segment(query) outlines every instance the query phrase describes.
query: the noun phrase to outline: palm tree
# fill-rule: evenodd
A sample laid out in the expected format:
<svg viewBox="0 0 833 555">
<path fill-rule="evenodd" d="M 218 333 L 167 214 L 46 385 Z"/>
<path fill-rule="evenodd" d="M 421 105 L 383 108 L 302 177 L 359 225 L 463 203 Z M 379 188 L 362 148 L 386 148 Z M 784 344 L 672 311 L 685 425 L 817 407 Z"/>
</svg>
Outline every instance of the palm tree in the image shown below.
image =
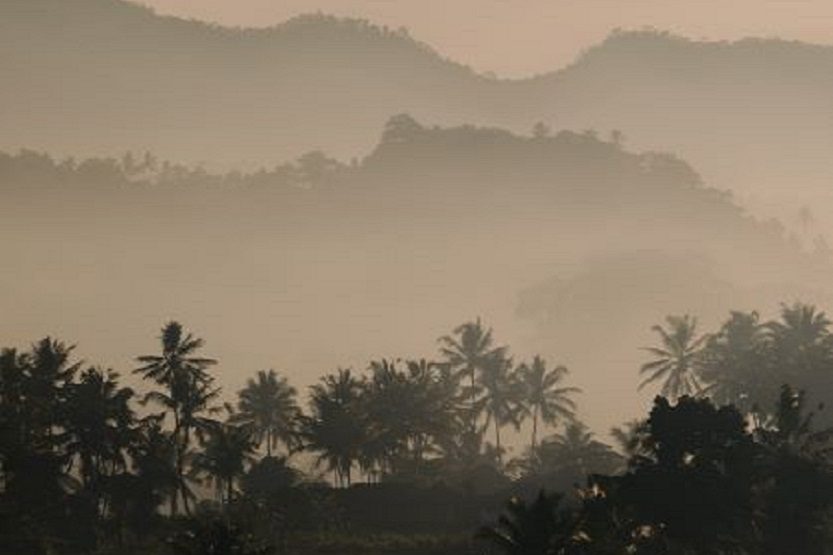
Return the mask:
<svg viewBox="0 0 833 555">
<path fill-rule="evenodd" d="M 595 473 L 609 474 L 615 472 L 622 464 L 622 459 L 610 446 L 595 439 L 593 434 L 583 423 L 575 421 L 567 425 L 563 433 L 555 434 L 544 440 L 538 448 L 535 455 L 542 470 L 561 473 L 567 475 L 582 477 Z"/>
<path fill-rule="evenodd" d="M 309 404 L 310 414 L 301 416 L 301 434 L 306 450 L 318 453 L 316 464 L 326 463 L 328 469 L 334 473 L 336 485 L 350 485 L 352 466 L 359 459 L 362 447 L 366 443 L 367 435 L 361 405 L 362 381 L 355 378 L 349 369 L 339 369 L 337 373 L 324 376 L 319 383 L 312 386 Z"/>
<path fill-rule="evenodd" d="M 249 379 L 245 388 L 238 393 L 238 412 L 234 417 L 236 421 L 251 427 L 255 439 L 259 446 L 266 442 L 267 457 L 271 457 L 273 448 L 277 446 L 278 442 L 282 442 L 287 449 L 291 449 L 295 438 L 295 428 L 299 412 L 296 400 L 297 392 L 288 382 L 286 378 L 279 376 L 274 370 L 258 371 L 256 379 Z"/>
<path fill-rule="evenodd" d="M 629 459 L 644 454 L 644 444 L 648 430 L 647 421 L 640 419 L 633 419 L 620 426 L 613 427 L 609 433 L 619 447 L 619 452 Z"/>
<path fill-rule="evenodd" d="M 204 346 L 204 340 L 184 331 L 181 324 L 172 320 L 163 327 L 161 334 L 162 351 L 161 355 L 148 355 L 137 357 L 137 361 L 143 365 L 133 372 L 141 375 L 145 379 L 149 379 L 161 385 L 170 386 L 182 375 L 196 376 L 200 381 L 207 378 L 206 370 L 218 362 L 212 359 L 194 356 L 197 351 Z"/>
<path fill-rule="evenodd" d="M 219 494 L 225 490 L 225 502 L 230 504 L 233 499 L 235 481 L 242 477 L 245 473 L 248 465 L 254 461 L 256 445 L 249 430 L 244 427 L 228 423 L 216 423 L 209 428 L 207 440 L 202 450 L 194 455 L 193 468 L 197 473 L 206 475 L 215 485 Z"/>
<path fill-rule="evenodd" d="M 700 368 L 700 376 L 707 385 L 705 391 L 717 404 L 732 404 L 747 414 L 757 408 L 768 406 L 775 396 L 779 384 L 773 375 L 774 367 L 768 353 L 769 345 L 765 326 L 760 323 L 758 312 L 733 312 L 717 333 L 709 337 L 703 350 Z"/>
<path fill-rule="evenodd" d="M 781 383 L 798 383 L 806 387 L 810 385 L 809 381 L 828 375 L 833 371 L 833 336 L 830 332 L 831 322 L 824 312 L 817 311 L 814 306 L 797 303 L 791 306 L 782 306 L 780 321 L 769 322 L 766 326 L 772 349 L 771 355 L 781 374 Z M 831 384 L 822 382 L 822 384 L 812 384 L 819 386 Z"/>
<path fill-rule="evenodd" d="M 129 447 L 129 451 L 135 474 L 139 480 L 140 490 L 136 504 L 147 517 L 154 514 L 158 506 L 167 498 L 172 500 L 176 498 L 179 492 L 183 491 L 190 496 L 190 491 L 177 472 L 176 441 L 172 434 L 163 430 L 160 415 L 152 415 L 141 420 L 133 441 Z"/>
<path fill-rule="evenodd" d="M 144 355 L 136 359 L 142 365 L 133 371 L 146 379 L 153 380 L 163 391 L 153 391 L 146 394 L 143 402 L 153 401 L 159 403 L 172 414 L 174 422 L 173 436 L 175 443 L 178 479 L 186 512 L 190 512 L 185 482 L 185 456 L 190 446 L 191 434 L 195 429 L 200 430 L 205 422 L 203 413 L 211 411 L 210 402 L 219 396 L 219 388 L 213 387 L 213 378 L 207 373 L 207 369 L 215 364 L 217 360 L 196 356 L 197 351 L 205 344 L 203 340 L 185 332 L 178 322 L 172 321 L 164 326 L 161 333 L 162 352 L 158 355 Z M 172 496 L 171 503 L 172 513 L 176 514 L 177 508 L 176 496 Z"/>
<path fill-rule="evenodd" d="M 453 330 L 453 334 L 444 336 L 439 339 L 440 351 L 451 368 L 456 371 L 458 379 L 465 377 L 469 378 L 470 386 L 468 393 L 471 407 L 470 423 L 471 427 L 475 427 L 477 415 L 474 406 L 478 392 L 477 383 L 477 374 L 491 361 L 505 359 L 507 355 L 507 346 L 495 347 L 491 329 L 484 328 L 479 317 L 475 321 L 462 324 Z"/>
<path fill-rule="evenodd" d="M 29 406 L 29 427 L 38 437 L 51 438 L 59 417 L 55 409 L 67 394 L 68 387 L 81 367 L 81 362 L 70 362 L 74 346 L 47 337 L 34 344 L 27 359 L 25 387 L 25 397 Z"/>
<path fill-rule="evenodd" d="M 541 356 L 535 356 L 531 365 L 523 364 L 517 369 L 525 391 L 524 403 L 528 412 L 532 414 L 532 430 L 531 445 L 534 450 L 537 444 L 538 422 L 539 418 L 546 424 L 553 426 L 561 419 L 572 420 L 575 415 L 576 404 L 571 398 L 572 394 L 581 392 L 580 388 L 572 387 L 558 387 L 569 372 L 565 366 L 558 366 L 552 369 L 547 369 L 546 363 Z"/>
<path fill-rule="evenodd" d="M 436 451 L 447 435 L 456 432 L 458 413 L 457 383 L 446 366 L 425 360 L 407 361 L 405 370 L 399 368 L 396 361 L 383 360 L 370 362 L 371 377 L 363 386 L 362 403 L 367 439 L 362 451 L 364 455 L 362 465 L 366 471 L 419 473 L 426 454 L 432 450 Z"/>
<path fill-rule="evenodd" d="M 84 491 L 93 499 L 96 509 L 100 506 L 103 484 L 106 478 L 125 468 L 125 454 L 131 438 L 134 414 L 129 404 L 133 394 L 132 389 L 119 387 L 117 374 L 111 370 L 103 371 L 97 368 L 90 368 L 82 373 L 79 381 L 68 385 L 69 390 L 62 417 L 66 451 L 80 461 L 80 475 Z"/>
<path fill-rule="evenodd" d="M 498 463 L 502 464 L 500 429 L 507 424 L 512 424 L 517 430 L 520 426 L 523 404 L 524 388 L 512 366 L 512 361 L 502 357 L 493 357 L 484 363 L 479 383 L 484 392 L 483 397 L 475 404 L 476 414 L 484 413 L 486 417 L 484 428 L 488 427 L 490 423 L 494 423 Z"/>
<path fill-rule="evenodd" d="M 682 316 L 668 316 L 666 320 L 668 329 L 660 325 L 656 325 L 651 328 L 661 337 L 661 345 L 657 347 L 649 347 L 645 349 L 657 358 L 642 365 L 640 373 L 647 376 L 638 388 L 642 389 L 645 385 L 663 379 L 662 392 L 664 396 L 676 399 L 682 396 L 702 391 L 697 375 L 702 343 L 706 340 L 706 336 L 697 337 L 696 333 L 697 319 L 687 315 Z"/>
</svg>

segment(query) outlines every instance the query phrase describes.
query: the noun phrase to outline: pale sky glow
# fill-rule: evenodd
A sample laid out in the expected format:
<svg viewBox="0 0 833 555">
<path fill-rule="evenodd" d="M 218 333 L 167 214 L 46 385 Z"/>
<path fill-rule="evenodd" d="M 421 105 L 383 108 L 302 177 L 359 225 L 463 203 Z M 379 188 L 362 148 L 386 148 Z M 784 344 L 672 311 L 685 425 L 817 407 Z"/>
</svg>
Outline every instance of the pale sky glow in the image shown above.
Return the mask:
<svg viewBox="0 0 833 555">
<path fill-rule="evenodd" d="M 442 0 L 141 0 L 159 12 L 236 26 L 270 26 L 298 14 L 319 11 L 344 16 L 362 17 L 392 27 L 408 26 L 414 36 L 454 59 L 483 71 L 492 71 L 508 77 L 548 71 L 567 64 L 583 49 L 601 40 L 613 29 L 652 26 L 694 38 L 734 39 L 746 36 L 778 37 L 833 44 L 833 3 L 829 0 Z"/>
</svg>

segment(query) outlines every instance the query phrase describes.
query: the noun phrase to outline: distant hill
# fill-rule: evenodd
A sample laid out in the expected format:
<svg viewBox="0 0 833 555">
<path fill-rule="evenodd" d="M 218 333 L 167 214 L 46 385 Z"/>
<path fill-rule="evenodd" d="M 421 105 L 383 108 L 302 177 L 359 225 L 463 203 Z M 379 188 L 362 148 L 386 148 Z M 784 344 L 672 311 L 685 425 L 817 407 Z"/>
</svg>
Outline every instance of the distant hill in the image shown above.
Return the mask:
<svg viewBox="0 0 833 555">
<path fill-rule="evenodd" d="M 494 125 L 525 133 L 540 119 L 558 129 L 594 128 L 604 135 L 618 128 L 634 148 L 675 152 L 693 163 L 710 183 L 734 190 L 758 209 L 788 217 L 800 204 L 833 206 L 833 159 L 828 154 L 833 146 L 833 48 L 776 40 L 749 39 L 736 42 L 697 42 L 654 31 L 615 33 L 562 70 L 528 79 L 502 80 L 487 78 L 447 59 L 403 32 L 376 27 L 364 21 L 309 14 L 265 30 L 232 29 L 156 15 L 147 9 L 116 0 L 6 0 L 0 4 L 0 69 L 9 76 L 0 87 L 1 147 L 7 150 L 25 146 L 60 153 L 95 155 L 150 150 L 176 159 L 227 168 L 259 166 L 319 148 L 345 161 L 368 151 L 378 129 L 390 114 L 407 112 L 428 123 Z"/>
<path fill-rule="evenodd" d="M 725 192 L 706 186 L 690 164 L 670 154 L 633 152 L 617 142 L 588 133 L 566 131 L 529 137 L 492 127 L 435 127 L 401 114 L 388 121 L 373 150 L 354 163 L 343 164 L 320 152 L 262 171 L 220 174 L 141 157 L 60 161 L 32 151 L 0 155 L 0 248 L 7 263 L 0 275 L 1 336 L 20 344 L 46 331 L 89 346 L 118 368 L 132 368 L 130 355 L 150 348 L 151 333 L 164 318 L 180 317 L 210 340 L 211 354 L 223 361 L 223 383 L 232 391 L 246 369 L 279 365 L 300 383 L 309 383 L 327 369 L 350 364 L 359 369 L 378 354 L 434 356 L 435 339 L 466 318 L 482 315 L 522 358 L 538 351 L 571 367 L 576 384 L 584 388 L 598 430 L 636 413 L 635 374 L 641 355 L 637 347 L 651 341 L 649 327 L 669 313 L 689 312 L 701 316 L 706 327 L 732 309 L 771 307 L 780 300 L 830 301 L 831 256 L 822 247 L 811 252 L 790 239 L 780 225 L 751 217 Z"/>
</svg>

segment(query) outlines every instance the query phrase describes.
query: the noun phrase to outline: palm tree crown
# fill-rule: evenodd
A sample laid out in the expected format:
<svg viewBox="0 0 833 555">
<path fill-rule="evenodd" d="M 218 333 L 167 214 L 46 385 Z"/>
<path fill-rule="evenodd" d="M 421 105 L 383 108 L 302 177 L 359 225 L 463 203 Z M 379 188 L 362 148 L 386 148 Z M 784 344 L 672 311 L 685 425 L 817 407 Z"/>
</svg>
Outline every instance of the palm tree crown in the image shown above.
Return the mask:
<svg viewBox="0 0 833 555">
<path fill-rule="evenodd" d="M 647 376 L 640 385 L 640 389 L 652 382 L 663 380 L 662 395 L 675 399 L 679 397 L 701 391 L 701 386 L 697 376 L 701 347 L 706 339 L 706 336 L 696 337 L 697 319 L 687 315 L 682 316 L 670 316 L 666 318 L 667 328 L 657 324 L 651 328 L 661 337 L 661 345 L 657 347 L 649 347 L 644 350 L 654 355 L 655 359 L 642 365 L 640 373 Z"/>
<path fill-rule="evenodd" d="M 297 395 L 296 389 L 290 385 L 285 377 L 279 376 L 274 370 L 258 371 L 256 379 L 249 379 L 245 388 L 238 393 L 238 412 L 235 416 L 235 420 L 248 426 L 252 429 L 254 439 L 260 445 L 266 442 L 267 456 L 271 457 L 273 449 L 280 441 L 289 451 L 294 445 L 296 424 L 299 414 L 299 410 L 296 399 Z"/>
<path fill-rule="evenodd" d="M 525 392 L 525 403 L 527 411 L 531 413 L 533 425 L 531 444 L 534 450 L 537 443 L 538 419 L 551 426 L 556 424 L 560 419 L 571 420 L 575 417 L 576 404 L 570 396 L 576 393 L 580 393 L 581 389 L 574 387 L 559 387 L 568 373 L 567 367 L 561 366 L 548 369 L 543 358 L 539 356 L 535 356 L 531 364 L 522 364 L 518 370 Z"/>
</svg>

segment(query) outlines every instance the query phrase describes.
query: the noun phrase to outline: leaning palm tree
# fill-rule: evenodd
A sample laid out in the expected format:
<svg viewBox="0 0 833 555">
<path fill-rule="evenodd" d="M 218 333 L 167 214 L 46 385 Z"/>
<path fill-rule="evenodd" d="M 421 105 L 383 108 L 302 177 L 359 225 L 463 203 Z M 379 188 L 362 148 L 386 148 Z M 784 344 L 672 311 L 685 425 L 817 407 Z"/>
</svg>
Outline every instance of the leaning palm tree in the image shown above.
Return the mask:
<svg viewBox="0 0 833 555">
<path fill-rule="evenodd" d="M 517 369 L 525 391 L 524 405 L 532 418 L 532 427 L 531 448 L 535 449 L 537 442 L 538 423 L 539 419 L 545 424 L 553 426 L 561 419 L 570 420 L 574 419 L 576 405 L 570 396 L 581 391 L 578 387 L 558 387 L 568 373 L 567 367 L 560 365 L 548 370 L 543 357 L 535 356 L 530 366 L 524 363 Z"/>
<path fill-rule="evenodd" d="M 238 412 L 234 417 L 235 421 L 246 425 L 252 429 L 255 440 L 261 447 L 265 441 L 267 457 L 271 457 L 273 450 L 281 442 L 288 450 L 293 447 L 299 409 L 296 401 L 297 393 L 296 389 L 290 385 L 285 377 L 279 376 L 274 370 L 258 371 L 256 379 L 249 379 L 245 388 L 238 393 Z"/>
<path fill-rule="evenodd" d="M 666 318 L 667 328 L 660 325 L 654 325 L 651 329 L 660 336 L 661 345 L 644 349 L 654 355 L 655 359 L 642 365 L 640 373 L 647 376 L 638 387 L 642 389 L 647 384 L 662 380 L 662 395 L 675 399 L 685 395 L 702 392 L 702 388 L 697 375 L 701 348 L 707 336 L 696 336 L 697 319 L 688 315 L 670 316 Z"/>
</svg>

